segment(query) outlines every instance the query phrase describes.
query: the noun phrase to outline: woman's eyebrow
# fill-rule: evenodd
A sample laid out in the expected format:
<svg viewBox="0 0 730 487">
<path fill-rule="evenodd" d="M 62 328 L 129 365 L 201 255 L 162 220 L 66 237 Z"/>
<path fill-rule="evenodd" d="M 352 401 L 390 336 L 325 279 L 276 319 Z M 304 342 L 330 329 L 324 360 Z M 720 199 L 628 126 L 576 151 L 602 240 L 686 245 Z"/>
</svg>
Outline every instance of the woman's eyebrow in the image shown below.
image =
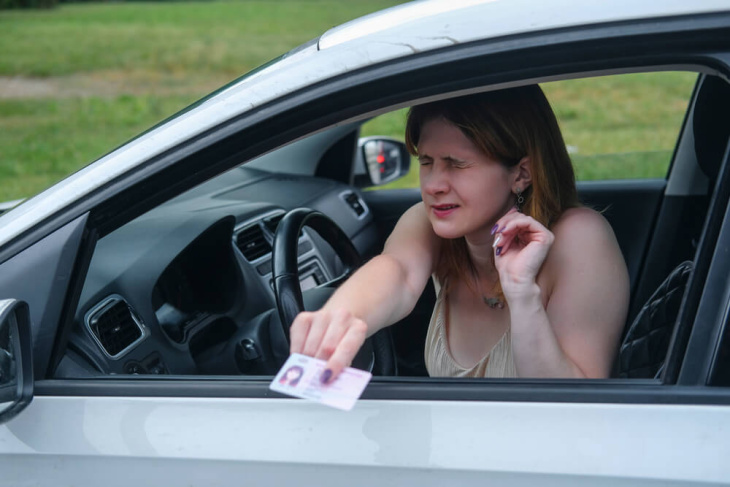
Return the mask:
<svg viewBox="0 0 730 487">
<path fill-rule="evenodd" d="M 448 162 L 453 162 L 462 163 L 467 162 L 467 160 L 462 158 L 456 157 L 452 155 L 448 155 L 444 157 L 444 160 Z"/>
<path fill-rule="evenodd" d="M 439 159 L 449 163 L 466 163 L 470 160 L 462 158 L 454 156 L 455 155 L 447 154 L 449 155 L 440 156 L 436 158 Z M 437 159 L 427 154 L 419 154 L 417 159 L 420 161 L 433 161 Z"/>
</svg>

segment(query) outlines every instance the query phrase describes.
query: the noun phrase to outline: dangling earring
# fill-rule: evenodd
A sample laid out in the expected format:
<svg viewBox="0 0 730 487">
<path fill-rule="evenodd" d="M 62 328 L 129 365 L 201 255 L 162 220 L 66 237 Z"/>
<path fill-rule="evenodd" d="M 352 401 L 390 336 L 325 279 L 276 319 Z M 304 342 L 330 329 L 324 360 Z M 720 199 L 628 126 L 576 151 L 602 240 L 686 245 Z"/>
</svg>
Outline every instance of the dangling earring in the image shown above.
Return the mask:
<svg viewBox="0 0 730 487">
<path fill-rule="evenodd" d="M 522 207 L 524 203 L 524 198 L 522 195 L 522 190 L 519 188 L 516 189 L 516 194 L 517 198 L 516 203 L 517 210 L 522 213 Z"/>
</svg>

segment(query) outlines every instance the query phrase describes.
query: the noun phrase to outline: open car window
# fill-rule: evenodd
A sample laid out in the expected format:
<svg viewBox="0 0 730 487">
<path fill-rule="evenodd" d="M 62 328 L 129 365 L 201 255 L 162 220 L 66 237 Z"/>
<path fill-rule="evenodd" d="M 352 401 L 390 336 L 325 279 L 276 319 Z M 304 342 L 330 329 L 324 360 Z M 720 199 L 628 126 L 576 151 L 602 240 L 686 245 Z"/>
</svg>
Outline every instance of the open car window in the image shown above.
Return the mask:
<svg viewBox="0 0 730 487">
<path fill-rule="evenodd" d="M 272 376 L 288 353 L 275 297 L 272 249 L 278 223 L 287 211 L 302 206 L 322 212 L 340 226 L 365 260 L 377 254 L 400 212 L 418 201 L 418 193 L 387 192 L 388 187 L 417 185 L 417 166 L 396 182 L 378 187 L 379 191 L 361 191 L 354 182 L 363 154 L 358 139 L 381 136 L 402 140 L 406 109 L 397 109 L 363 122 L 353 121 L 298 140 L 210 180 L 158 206 L 103 237 L 96 245 L 84 284 L 66 352 L 55 374 L 60 378 L 77 377 L 163 375 L 203 377 L 215 376 Z M 543 85 L 558 117 L 579 179 L 620 180 L 664 179 L 670 167 L 697 76 L 687 72 L 651 72 L 550 82 Z M 665 184 L 616 184 L 606 187 L 593 187 L 580 193 L 584 202 L 603 212 L 614 228 L 631 273 L 632 309 L 627 320 L 626 335 L 633 320 L 644 312 L 642 299 L 651 294 L 677 263 L 693 259 L 702 226 L 700 221 L 692 234 L 686 234 L 679 221 L 661 217 Z M 297 244 L 300 283 L 308 305 L 314 309 L 327 299 L 320 286 L 340 276 L 344 268 L 336 253 L 315 231 L 304 229 Z M 433 290 L 428 288 L 410 316 L 392 328 L 398 376 L 424 376 L 423 342 L 434 299 Z M 662 368 L 639 372 L 629 364 L 621 367 L 619 355 L 614 377 L 659 378 Z M 651 228 L 684 235 L 676 247 L 661 246 Z M 697 210 L 697 202 L 689 195 L 679 195 L 673 203 L 684 213 Z M 698 172 L 694 160 L 677 158 L 674 163 Z"/>
</svg>

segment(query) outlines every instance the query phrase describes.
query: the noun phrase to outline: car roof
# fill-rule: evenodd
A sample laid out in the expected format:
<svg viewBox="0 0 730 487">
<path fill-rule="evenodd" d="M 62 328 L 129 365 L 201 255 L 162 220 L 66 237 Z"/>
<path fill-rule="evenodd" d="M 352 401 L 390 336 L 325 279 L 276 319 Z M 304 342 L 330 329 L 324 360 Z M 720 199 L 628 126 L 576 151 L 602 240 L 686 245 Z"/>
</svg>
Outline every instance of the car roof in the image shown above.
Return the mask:
<svg viewBox="0 0 730 487">
<path fill-rule="evenodd" d="M 38 195 L 0 216 L 0 246 L 64 208 L 155 157 L 198 135 L 277 98 L 341 74 L 387 61 L 457 44 L 590 25 L 725 11 L 730 10 L 727 0 L 657 0 L 653 1 L 615 0 L 608 2 L 592 2 L 581 0 L 425 0 L 397 6 L 347 23 L 326 32 L 319 38 L 286 54 L 274 62 L 259 68 L 162 124 L 103 157 Z"/>
<path fill-rule="evenodd" d="M 727 0 L 623 0 L 601 1 L 567 0 L 423 0 L 397 6 L 359 18 L 327 31 L 319 40 L 319 49 L 326 49 L 345 43 L 363 43 L 399 46 L 407 52 L 420 52 L 450 45 L 505 36 L 586 25 L 628 21 L 635 19 L 645 19 L 727 11 L 730 7 Z"/>
</svg>

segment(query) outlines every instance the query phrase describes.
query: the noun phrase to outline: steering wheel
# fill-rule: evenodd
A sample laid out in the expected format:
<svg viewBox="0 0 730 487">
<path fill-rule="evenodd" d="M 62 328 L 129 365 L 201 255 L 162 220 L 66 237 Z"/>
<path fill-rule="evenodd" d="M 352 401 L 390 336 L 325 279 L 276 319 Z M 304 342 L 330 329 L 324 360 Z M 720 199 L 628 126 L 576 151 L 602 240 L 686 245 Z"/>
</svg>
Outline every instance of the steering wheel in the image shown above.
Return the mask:
<svg viewBox="0 0 730 487">
<path fill-rule="evenodd" d="M 288 212 L 278 224 L 273 244 L 272 267 L 275 296 L 280 319 L 288 342 L 289 330 L 297 314 L 306 309 L 301 288 L 298 264 L 298 240 L 303 227 L 308 226 L 317 232 L 332 248 L 341 260 L 346 270 L 340 277 L 318 287 L 318 289 L 329 289 L 328 297 L 361 263 L 359 253 L 343 230 L 329 218 L 320 212 L 306 208 L 298 208 Z M 371 371 L 375 375 L 396 375 L 396 359 L 392 339 L 387 327 L 367 339 L 355 358 L 352 365 L 358 368 Z"/>
</svg>

